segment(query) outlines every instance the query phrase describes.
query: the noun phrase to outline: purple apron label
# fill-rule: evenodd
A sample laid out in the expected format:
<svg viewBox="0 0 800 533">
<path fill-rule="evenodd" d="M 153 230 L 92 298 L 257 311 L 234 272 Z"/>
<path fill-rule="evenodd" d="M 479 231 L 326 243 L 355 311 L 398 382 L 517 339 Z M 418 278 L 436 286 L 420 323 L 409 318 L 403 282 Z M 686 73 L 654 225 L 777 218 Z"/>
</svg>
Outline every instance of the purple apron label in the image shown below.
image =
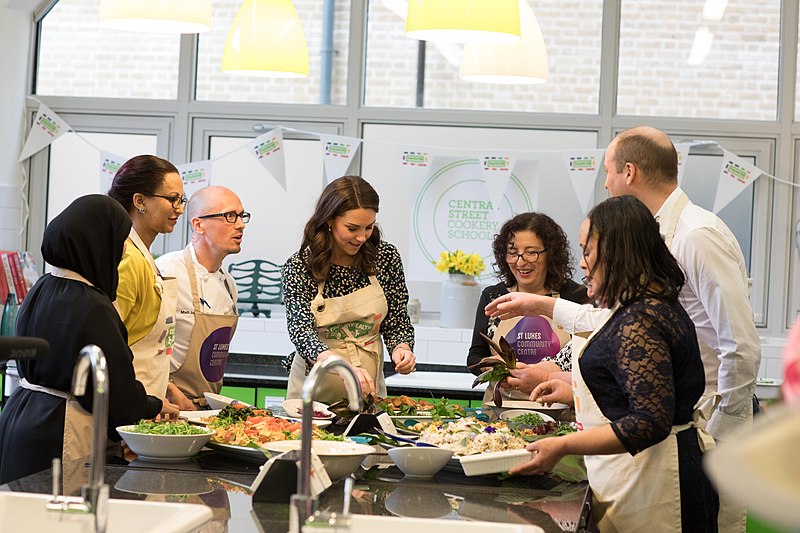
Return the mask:
<svg viewBox="0 0 800 533">
<path fill-rule="evenodd" d="M 208 382 L 212 383 L 220 381 L 223 377 L 224 371 L 228 356 L 232 327 L 223 327 L 217 329 L 210 333 L 203 343 L 200 349 L 200 368 L 203 375 Z"/>
<path fill-rule="evenodd" d="M 553 330 L 549 322 L 543 317 L 538 316 L 534 317 L 523 317 L 508 333 L 505 337 L 508 342 L 515 352 L 519 361 L 528 364 L 539 363 L 543 358 L 555 356 L 561 350 L 561 344 L 557 335 Z"/>
</svg>

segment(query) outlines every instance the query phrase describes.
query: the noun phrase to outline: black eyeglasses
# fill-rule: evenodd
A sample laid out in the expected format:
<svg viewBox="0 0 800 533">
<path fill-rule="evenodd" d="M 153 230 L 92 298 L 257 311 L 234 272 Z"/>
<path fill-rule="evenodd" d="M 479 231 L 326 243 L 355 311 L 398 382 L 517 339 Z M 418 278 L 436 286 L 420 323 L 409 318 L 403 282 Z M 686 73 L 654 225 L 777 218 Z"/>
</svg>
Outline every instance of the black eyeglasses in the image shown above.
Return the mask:
<svg viewBox="0 0 800 533">
<path fill-rule="evenodd" d="M 180 196 L 176 195 L 172 196 L 168 196 L 155 194 L 152 194 L 147 196 L 156 197 L 165 199 L 169 201 L 174 209 L 178 209 L 186 204 L 188 200 L 185 196 Z"/>
<path fill-rule="evenodd" d="M 516 263 L 520 256 L 523 257 L 524 261 L 532 263 L 538 261 L 541 255 L 548 251 L 546 249 L 539 251 L 525 251 L 521 253 L 513 252 L 506 252 L 506 258 L 507 262 L 512 263 Z"/>
<path fill-rule="evenodd" d="M 249 212 L 244 211 L 240 213 L 236 213 L 235 211 L 229 211 L 229 212 L 204 215 L 196 217 L 201 219 L 217 217 L 223 217 L 228 222 L 232 224 L 236 223 L 237 218 L 241 218 L 243 223 L 245 224 L 249 223 L 251 216 Z"/>
</svg>

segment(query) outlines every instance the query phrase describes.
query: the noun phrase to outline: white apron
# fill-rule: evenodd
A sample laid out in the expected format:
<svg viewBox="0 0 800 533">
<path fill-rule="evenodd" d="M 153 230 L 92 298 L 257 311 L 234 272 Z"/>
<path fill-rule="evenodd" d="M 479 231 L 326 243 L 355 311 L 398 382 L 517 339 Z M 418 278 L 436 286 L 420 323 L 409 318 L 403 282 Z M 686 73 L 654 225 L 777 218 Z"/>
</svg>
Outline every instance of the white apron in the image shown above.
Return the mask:
<svg viewBox="0 0 800 533">
<path fill-rule="evenodd" d="M 66 481 L 74 478 L 73 472 L 76 468 L 82 471 L 84 462 L 91 454 L 92 448 L 92 415 L 81 406 L 74 395 L 68 392 L 30 383 L 24 378 L 19 381 L 22 388 L 54 396 L 66 400 L 61 457 L 63 481 L 62 486 L 65 494 L 71 494 L 76 488 Z M 89 281 L 79 274 L 70 270 L 54 267 L 51 273 L 54 277 L 74 280 L 93 286 Z"/>
<path fill-rule="evenodd" d="M 524 319 L 530 320 L 532 317 L 516 317 L 506 320 L 501 320 L 491 338 L 497 343 L 502 335 L 510 344 L 509 333 Z M 544 316 L 533 317 L 536 321 L 543 321 L 536 325 L 536 329 L 545 333 L 549 333 L 544 326 L 544 321 L 548 324 L 553 335 L 558 339 L 559 349 L 564 347 L 570 341 L 570 335 L 562 330 L 552 327 L 552 320 Z M 500 393 L 504 401 L 507 400 L 521 400 L 528 401 L 530 395 L 518 390 L 500 388 Z M 484 406 L 489 401 L 493 402 L 493 393 L 494 385 L 490 385 L 485 392 L 483 400 Z M 517 342 L 524 341 L 535 343 L 540 342 L 545 339 L 524 339 L 516 338 Z M 556 298 L 560 296 L 558 293 L 551 293 L 550 296 Z M 553 350 L 552 357 L 559 350 Z M 517 354 L 520 353 L 518 348 Z"/>
<path fill-rule="evenodd" d="M 161 304 L 158 316 L 151 331 L 144 337 L 130 346 L 134 356 L 133 363 L 137 380 L 143 384 L 148 395 L 154 396 L 163 400 L 166 395 L 167 386 L 169 382 L 170 360 L 175 333 L 175 319 L 177 303 L 177 280 L 173 278 L 163 278 L 160 273 L 149 250 L 144 244 L 136 232 L 132 228 L 128 242 L 133 244 L 143 255 L 151 267 L 154 278 L 154 287 L 161 298 Z"/>
<path fill-rule="evenodd" d="M 706 361 L 716 360 L 717 356 L 716 351 L 698 339 L 701 356 L 704 366 L 706 387 L 703 395 L 697 405 L 705 412 L 712 413 L 719 402 L 720 397 L 717 391 L 718 385 L 717 368 L 706 365 Z M 720 495 L 720 505 L 718 525 L 720 532 L 731 533 L 735 532 L 746 533 L 746 510 L 730 501 L 726 496 Z M 690 201 L 685 194 L 677 200 L 671 211 L 669 223 L 664 235 L 666 245 L 671 250 L 675 230 L 681 214 Z M 752 421 L 752 409 L 747 416 L 747 421 Z"/>
<path fill-rule="evenodd" d="M 194 324 L 185 360 L 179 369 L 171 373 L 170 377 L 178 388 L 197 405 L 206 405 L 203 392 L 218 393 L 221 389 L 223 376 L 229 353 L 229 344 L 238 322 L 235 301 L 232 306 L 234 315 L 202 313 L 194 266 L 191 252 L 188 247 L 183 250 L 191 291 L 191 297 L 194 308 Z"/>
<path fill-rule="evenodd" d="M 659 531 L 681 531 L 680 484 L 676 433 L 696 426 L 701 451 L 713 448 L 713 440 L 705 431 L 699 419 L 704 415 L 696 406 L 693 422 L 678 426 L 673 426 L 669 435 L 662 441 L 632 456 L 627 453 L 604 455 L 588 455 L 584 456 L 590 486 L 593 494 L 592 514 L 600 533 L 623 533 L 651 530 L 657 523 Z M 604 325 L 600 324 L 588 337 L 586 333 L 573 334 L 573 349 L 572 382 L 576 415 L 579 431 L 610 424 L 610 420 L 603 415 L 582 376 L 579 361 L 588 342 Z"/>
<path fill-rule="evenodd" d="M 380 326 L 388 311 L 388 306 L 384 292 L 375 276 L 369 276 L 370 285 L 344 296 L 325 299 L 323 295 L 324 282 L 318 283 L 318 292 L 311 304 L 311 310 L 316 322 L 320 339 L 327 345 L 329 349 L 349 362 L 352 366 L 366 369 L 374 381 L 377 394 L 384 398 L 387 394 L 386 384 L 383 370 L 383 345 L 380 333 Z M 346 395 L 344 383 L 338 374 L 328 373 L 318 385 L 315 400 L 330 403 L 343 399 Z M 306 375 L 306 362 L 300 355 L 296 353 L 291 367 L 286 398 L 291 399 L 301 398 L 303 385 Z"/>
</svg>

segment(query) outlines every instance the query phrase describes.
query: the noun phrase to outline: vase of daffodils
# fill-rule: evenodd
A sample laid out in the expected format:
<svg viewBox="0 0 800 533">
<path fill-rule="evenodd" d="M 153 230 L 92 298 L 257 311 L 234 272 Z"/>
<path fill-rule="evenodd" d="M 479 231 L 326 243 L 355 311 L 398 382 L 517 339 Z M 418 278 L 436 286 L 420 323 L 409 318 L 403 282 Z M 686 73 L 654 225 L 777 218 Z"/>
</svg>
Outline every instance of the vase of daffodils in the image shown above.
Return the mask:
<svg viewBox="0 0 800 533">
<path fill-rule="evenodd" d="M 481 289 L 475 278 L 485 270 L 485 265 L 480 255 L 476 253 L 468 254 L 460 250 L 453 252 L 443 251 L 438 262 L 436 263 L 436 267 L 440 272 L 448 274 L 448 279 L 442 283 L 441 298 L 440 326 L 451 328 L 471 328 L 474 324 L 474 319 Z"/>
</svg>

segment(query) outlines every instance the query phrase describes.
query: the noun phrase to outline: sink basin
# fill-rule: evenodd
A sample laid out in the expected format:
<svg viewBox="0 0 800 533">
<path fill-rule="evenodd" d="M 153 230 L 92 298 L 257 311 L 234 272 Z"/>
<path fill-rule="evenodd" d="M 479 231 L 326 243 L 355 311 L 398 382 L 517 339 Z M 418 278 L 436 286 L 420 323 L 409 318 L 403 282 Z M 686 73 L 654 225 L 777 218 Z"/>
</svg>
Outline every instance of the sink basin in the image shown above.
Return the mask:
<svg viewBox="0 0 800 533">
<path fill-rule="evenodd" d="M 197 531 L 211 520 L 213 512 L 205 506 L 192 504 L 152 502 L 129 500 L 109 499 L 108 504 L 109 512 L 106 533 L 189 533 Z M 93 533 L 93 519 L 92 515 L 48 511 L 45 507 L 46 502 L 50 499 L 50 495 L 13 492 L 0 492 L 0 531 L 46 531 L 50 533 Z"/>
<path fill-rule="evenodd" d="M 403 518 L 368 515 L 351 515 L 351 523 L 349 528 L 341 530 L 350 533 L 374 533 L 378 530 L 382 533 L 407 533 L 411 531 L 418 533 L 485 533 L 489 530 L 493 533 L 544 533 L 543 529 L 538 526 L 525 524 L 505 524 L 493 522 L 412 518 Z M 319 526 L 307 525 L 303 528 L 303 533 L 319 533 L 321 530 Z"/>
</svg>

